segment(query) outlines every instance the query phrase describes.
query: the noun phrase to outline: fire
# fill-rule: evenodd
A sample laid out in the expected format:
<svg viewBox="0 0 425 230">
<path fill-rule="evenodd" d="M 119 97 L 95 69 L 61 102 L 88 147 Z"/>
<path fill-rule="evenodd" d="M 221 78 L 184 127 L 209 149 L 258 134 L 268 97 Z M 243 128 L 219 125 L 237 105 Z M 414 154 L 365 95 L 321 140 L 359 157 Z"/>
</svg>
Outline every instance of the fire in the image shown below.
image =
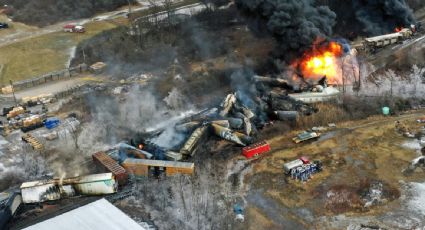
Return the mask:
<svg viewBox="0 0 425 230">
<path fill-rule="evenodd" d="M 318 80 L 326 75 L 329 84 L 336 84 L 340 83 L 339 69 L 340 69 L 339 59 L 343 54 L 343 47 L 339 43 L 335 42 L 329 42 L 328 44 L 315 49 L 310 53 L 305 54 L 303 58 L 299 61 L 298 65 L 304 78 L 308 79 L 313 78 L 311 79 Z"/>
<path fill-rule="evenodd" d="M 404 27 L 397 27 L 393 30 L 396 32 L 400 32 L 403 28 Z"/>
</svg>

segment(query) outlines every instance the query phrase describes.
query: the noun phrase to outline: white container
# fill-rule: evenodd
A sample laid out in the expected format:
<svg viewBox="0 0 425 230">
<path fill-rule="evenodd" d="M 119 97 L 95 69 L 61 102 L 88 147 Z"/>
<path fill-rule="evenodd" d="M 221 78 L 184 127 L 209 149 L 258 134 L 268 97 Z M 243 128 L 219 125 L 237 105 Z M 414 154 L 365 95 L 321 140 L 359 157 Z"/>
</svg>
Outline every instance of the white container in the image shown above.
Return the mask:
<svg viewBox="0 0 425 230">
<path fill-rule="evenodd" d="M 283 167 L 286 174 L 289 174 L 291 170 L 298 167 L 303 165 L 303 162 L 299 159 L 292 161 L 284 164 Z"/>
<path fill-rule="evenodd" d="M 111 194 L 117 192 L 118 188 L 118 183 L 112 173 L 104 173 L 102 174 L 96 174 L 85 176 L 83 176 L 76 180 L 73 184 L 73 186 L 77 193 L 84 195 L 96 195 Z"/>
</svg>

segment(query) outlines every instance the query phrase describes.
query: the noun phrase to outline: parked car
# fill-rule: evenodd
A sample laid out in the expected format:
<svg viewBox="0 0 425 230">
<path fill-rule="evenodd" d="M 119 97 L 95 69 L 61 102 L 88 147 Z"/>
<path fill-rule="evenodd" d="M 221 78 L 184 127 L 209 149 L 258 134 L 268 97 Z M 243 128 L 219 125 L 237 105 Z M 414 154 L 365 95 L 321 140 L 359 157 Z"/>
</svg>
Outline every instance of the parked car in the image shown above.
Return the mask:
<svg viewBox="0 0 425 230">
<path fill-rule="evenodd" d="M 0 23 L 0 29 L 5 29 L 9 28 L 9 24 L 1 22 Z"/>
</svg>

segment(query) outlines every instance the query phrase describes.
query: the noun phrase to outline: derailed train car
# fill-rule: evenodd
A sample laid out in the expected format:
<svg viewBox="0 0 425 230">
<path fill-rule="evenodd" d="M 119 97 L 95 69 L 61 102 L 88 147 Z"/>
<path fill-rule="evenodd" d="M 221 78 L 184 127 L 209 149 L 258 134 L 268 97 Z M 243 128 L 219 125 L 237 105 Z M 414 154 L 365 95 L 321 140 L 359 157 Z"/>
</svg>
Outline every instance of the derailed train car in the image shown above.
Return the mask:
<svg viewBox="0 0 425 230">
<path fill-rule="evenodd" d="M 12 189 L 4 192 L 0 193 L 0 229 L 5 229 L 6 226 L 8 222 L 12 219 L 15 214 L 19 209 L 22 203 L 22 198 L 20 193 L 19 190 Z"/>
<path fill-rule="evenodd" d="M 128 174 L 125 169 L 109 156 L 106 153 L 102 152 L 98 152 L 94 154 L 93 153 L 92 157 L 94 161 L 95 162 L 101 167 L 105 170 L 106 170 L 112 173 L 115 177 L 119 184 L 120 185 L 122 186 L 126 184 L 128 180 Z"/>
<path fill-rule="evenodd" d="M 194 163 L 188 162 L 166 161 L 157 160 L 139 159 L 135 159 L 127 158 L 121 165 L 131 174 L 135 176 L 147 176 L 151 174 L 151 173 L 155 174 L 159 174 L 164 172 L 166 176 L 172 176 L 178 174 L 183 174 L 192 175 L 194 172 Z"/>
<path fill-rule="evenodd" d="M 62 198 L 71 197 L 77 195 L 103 195 L 116 193 L 118 189 L 118 182 L 112 173 L 103 173 L 64 179 L 56 179 L 41 181 L 36 181 L 23 183 L 20 188 L 22 196 L 23 203 L 39 203 L 41 202 L 58 200 Z"/>
<path fill-rule="evenodd" d="M 371 52 L 389 45 L 399 43 L 410 38 L 415 34 L 417 30 L 417 26 L 415 25 L 411 25 L 410 28 L 403 28 L 398 30 L 397 32 L 378 36 L 365 38 L 362 42 L 357 44 L 353 44 L 353 47 L 359 50 L 362 50 L 367 52 Z"/>
</svg>

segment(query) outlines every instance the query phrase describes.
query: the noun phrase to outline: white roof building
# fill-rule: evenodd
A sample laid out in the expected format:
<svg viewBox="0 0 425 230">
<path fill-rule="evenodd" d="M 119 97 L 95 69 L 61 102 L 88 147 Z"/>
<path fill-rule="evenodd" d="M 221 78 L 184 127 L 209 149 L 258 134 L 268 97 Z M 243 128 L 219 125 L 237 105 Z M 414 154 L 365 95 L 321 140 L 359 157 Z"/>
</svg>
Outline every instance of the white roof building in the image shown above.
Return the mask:
<svg viewBox="0 0 425 230">
<path fill-rule="evenodd" d="M 141 226 L 120 210 L 105 199 L 101 199 L 73 210 L 36 224 L 26 228 L 23 230 L 54 230 L 58 229 L 65 230 L 106 230 L 147 230 Z"/>
</svg>

